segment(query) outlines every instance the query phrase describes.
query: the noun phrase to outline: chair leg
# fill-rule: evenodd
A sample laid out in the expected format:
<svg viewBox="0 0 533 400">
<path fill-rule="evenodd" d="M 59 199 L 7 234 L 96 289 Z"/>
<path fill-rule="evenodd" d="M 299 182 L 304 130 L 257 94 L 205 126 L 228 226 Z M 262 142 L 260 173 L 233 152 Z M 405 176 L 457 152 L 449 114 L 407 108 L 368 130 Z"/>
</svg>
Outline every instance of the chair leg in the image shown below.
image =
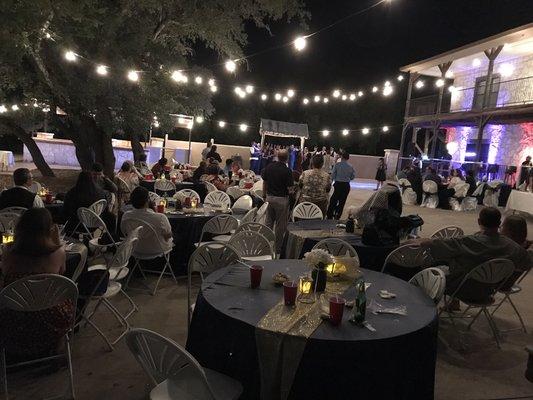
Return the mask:
<svg viewBox="0 0 533 400">
<path fill-rule="evenodd" d="M 165 255 L 165 257 L 166 262 L 165 267 L 165 268 L 169 267 L 168 268 L 170 271 L 172 277 L 175 283 L 178 284 L 178 282 L 171 265 L 170 262 L 170 254 Z"/>
<path fill-rule="evenodd" d="M 494 321 L 485 306 L 484 308 L 483 306 L 482 310 L 486 317 L 492 332 L 497 345 L 498 349 L 501 349 L 500 341 L 499 337 L 499 333 Z"/>
<path fill-rule="evenodd" d="M 89 320 L 91 320 L 93 316 L 94 316 L 101 304 L 103 300 L 103 298 L 100 298 L 94 308 L 92 312 L 86 317 L 86 321 L 87 321 L 84 327 L 86 327 Z M 89 301 L 90 301 L 90 298 L 86 300 Z"/>
<path fill-rule="evenodd" d="M 491 315 L 495 315 L 494 314 L 501 306 L 505 301 L 505 300 L 509 298 L 507 294 L 505 294 L 504 298 L 499 302 L 493 310 L 492 309 Z"/>
<path fill-rule="evenodd" d="M 87 323 L 93 327 L 106 343 L 108 345 L 109 351 L 113 351 L 114 349 L 112 344 L 106 336 L 100 329 L 96 324 L 89 320 L 88 321 L 86 317 L 82 317 Z"/>
<path fill-rule="evenodd" d="M 127 320 L 122 315 L 115 306 L 114 306 L 106 299 L 104 303 L 107 307 L 114 315 L 119 322 L 120 322 L 124 329 L 120 335 L 112 342 L 113 346 L 115 344 L 122 339 L 123 335 L 124 337 L 130 329 L 130 326 Z"/>
<path fill-rule="evenodd" d="M 121 288 L 121 294 L 127 299 L 130 304 L 131 308 L 129 312 L 124 316 L 125 319 L 129 318 L 134 313 L 138 311 L 138 307 L 131 297 L 123 290 Z"/>
<path fill-rule="evenodd" d="M 5 348 L 2 348 L 1 351 L 0 361 L 1 365 L 2 382 L 3 386 L 4 398 L 6 400 L 8 399 L 8 395 L 7 376 L 7 369 L 5 353 Z"/>
<path fill-rule="evenodd" d="M 66 346 L 67 358 L 69 374 L 69 388 L 71 399 L 75 399 L 74 384 L 73 371 L 72 362 L 72 358 L 70 344 L 70 338 L 68 332 L 65 337 L 66 341 Z"/>
<path fill-rule="evenodd" d="M 467 329 L 471 329 L 471 327 L 473 324 L 475 322 L 482 312 L 484 312 L 485 308 L 482 307 L 477 314 L 473 317 L 471 321 L 467 327 Z"/>
<path fill-rule="evenodd" d="M 525 333 L 527 334 L 527 330 L 521 315 L 520 314 L 517 308 L 512 300 L 508 295 L 507 298 L 512 307 L 516 314 L 519 320 L 521 325 L 524 332 Z"/>
</svg>

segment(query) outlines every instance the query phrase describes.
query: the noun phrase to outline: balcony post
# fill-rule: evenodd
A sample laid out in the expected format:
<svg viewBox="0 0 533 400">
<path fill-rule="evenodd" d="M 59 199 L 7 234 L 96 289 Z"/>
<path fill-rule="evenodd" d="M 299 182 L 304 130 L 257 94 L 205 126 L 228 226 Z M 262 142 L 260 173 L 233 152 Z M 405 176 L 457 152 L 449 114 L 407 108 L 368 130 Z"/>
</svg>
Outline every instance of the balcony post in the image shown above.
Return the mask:
<svg viewBox="0 0 533 400">
<path fill-rule="evenodd" d="M 442 111 L 442 104 L 445 86 L 446 85 L 442 85 L 439 89 L 438 99 L 436 111 L 436 119 L 433 125 L 432 132 L 430 158 L 435 158 L 436 146 L 438 139 L 438 132 L 440 125 L 440 115 Z M 437 65 L 441 73 L 441 79 L 445 80 L 447 72 L 451 66 L 453 61 L 448 61 L 448 62 Z"/>
<path fill-rule="evenodd" d="M 489 61 L 486 78 L 485 85 L 485 89 L 482 106 L 482 110 L 485 110 L 489 104 L 490 94 L 492 90 L 492 82 L 494 66 L 494 62 L 500 53 L 504 46 L 500 45 L 500 46 L 485 50 L 484 53 Z M 478 125 L 478 132 L 476 144 L 476 162 L 481 162 L 481 148 L 483 136 L 483 132 L 488 120 L 481 116 L 480 121 Z"/>
<path fill-rule="evenodd" d="M 401 158 L 403 157 L 403 153 L 405 146 L 405 139 L 406 133 L 410 126 L 407 120 L 409 116 L 412 91 L 412 87 L 415 81 L 420 75 L 416 72 L 410 73 L 409 74 L 409 80 L 408 84 L 406 104 L 405 106 L 404 121 L 402 129 L 401 140 L 398 161 L 397 166 L 397 170 L 399 170 L 401 163 Z"/>
</svg>

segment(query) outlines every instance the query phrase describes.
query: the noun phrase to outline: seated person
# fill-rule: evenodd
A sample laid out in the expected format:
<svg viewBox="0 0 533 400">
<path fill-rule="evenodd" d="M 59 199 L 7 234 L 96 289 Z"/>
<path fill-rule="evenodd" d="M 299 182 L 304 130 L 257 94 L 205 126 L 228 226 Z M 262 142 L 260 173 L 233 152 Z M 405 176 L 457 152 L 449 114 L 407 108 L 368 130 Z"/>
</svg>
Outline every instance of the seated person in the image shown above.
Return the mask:
<svg viewBox="0 0 533 400">
<path fill-rule="evenodd" d="M 527 238 L 527 222 L 524 217 L 517 215 L 510 215 L 504 219 L 500 230 L 502 235 L 508 237 L 524 249 L 529 249 L 531 246 L 531 242 Z M 502 287 L 503 290 L 509 289 L 524 272 L 530 269 L 533 265 L 530 264 L 526 269 L 517 268 L 513 274 L 509 279 Z M 529 252 L 531 254 L 533 250 L 532 248 Z"/>
<path fill-rule="evenodd" d="M 111 193 L 118 193 L 118 188 L 112 180 L 105 176 L 103 172 L 103 168 L 102 164 L 98 163 L 94 163 L 92 166 L 92 175 L 96 185 L 100 187 L 103 190 L 107 191 Z"/>
<path fill-rule="evenodd" d="M 0 210 L 9 207 L 22 207 L 27 209 L 34 208 L 40 208 L 45 207 L 40 196 L 34 193 L 30 192 L 29 188 L 31 187 L 33 182 L 30 170 L 26 168 L 18 168 L 13 173 L 13 178 L 15 186 L 9 189 L 2 191 L 0 195 Z"/>
<path fill-rule="evenodd" d="M 117 174 L 117 177 L 121 178 L 129 187 L 130 191 L 139 185 L 139 178 L 134 168 L 135 168 L 129 161 L 125 161 L 122 165 L 121 168 Z"/>
<path fill-rule="evenodd" d="M 232 168 L 233 161 L 231 158 L 227 158 L 229 159 L 226 159 L 224 168 L 223 169 L 224 175 L 231 179 L 232 173 L 233 173 Z"/>
<path fill-rule="evenodd" d="M 477 188 L 477 184 L 476 180 L 474 176 L 474 172 L 473 170 L 469 170 L 466 174 L 465 182 L 469 184 L 469 188 L 467 194 L 467 196 L 471 196 Z"/>
<path fill-rule="evenodd" d="M 147 156 L 145 153 L 141 153 L 138 157 L 138 160 L 134 162 L 134 167 L 137 168 L 142 174 L 144 170 L 145 171 L 150 170 L 146 162 L 147 160 Z"/>
<path fill-rule="evenodd" d="M 213 184 L 218 190 L 225 191 L 228 185 L 226 183 L 219 175 L 219 168 L 217 164 L 212 164 L 207 167 L 206 174 L 202 175 L 199 181 L 205 182 L 209 182 Z"/>
<path fill-rule="evenodd" d="M 497 208 L 485 207 L 479 213 L 478 222 L 480 229 L 478 233 L 450 239 L 422 239 L 418 241 L 420 245 L 429 249 L 434 260 L 438 263 L 445 263 L 451 268 L 446 283 L 446 293 L 451 294 L 455 291 L 466 275 L 478 265 L 495 258 L 503 258 L 511 260 L 517 269 L 523 270 L 531 265 L 530 255 L 525 249 L 498 231 L 501 221 L 501 213 Z M 472 298 L 475 299 L 477 293 L 472 293 Z"/>
<path fill-rule="evenodd" d="M 25 212 L 19 219 L 15 228 L 15 241 L 7 246 L 2 256 L 2 270 L 4 277 L 3 285 L 6 286 L 21 278 L 37 274 L 63 274 L 65 270 L 66 257 L 64 247 L 60 244 L 58 227 L 53 222 L 49 211 L 43 208 L 33 208 Z M 9 356 L 19 361 L 33 357 L 39 357 L 56 353 L 63 337 L 71 326 L 75 313 L 75 304 L 68 301 L 45 310 L 27 313 L 4 309 L 0 311 L 0 339 L 5 340 L 6 350 Z"/>
<path fill-rule="evenodd" d="M 331 179 L 330 174 L 323 170 L 324 158 L 320 155 L 316 155 L 312 157 L 312 169 L 303 171 L 300 177 L 294 181 L 298 181 L 300 189 L 300 197 L 298 203 L 305 202 L 310 202 L 317 205 L 322 211 L 323 215 L 326 215 L 328 206 L 329 194 L 331 187 Z"/>
<path fill-rule="evenodd" d="M 154 176 L 156 179 L 160 177 L 165 172 L 165 168 L 167 164 L 168 160 L 166 158 L 162 158 L 152 167 L 151 171 Z"/>
<path fill-rule="evenodd" d="M 201 161 L 198 166 L 194 171 L 192 177 L 192 181 L 195 183 L 199 182 L 201 177 L 207 173 L 207 162 L 205 161 Z"/>
<path fill-rule="evenodd" d="M 165 252 L 170 251 L 173 246 L 173 238 L 171 226 L 166 215 L 161 213 L 157 213 L 153 210 L 154 205 L 150 203 L 148 190 L 142 187 L 136 187 L 130 195 L 130 201 L 134 209 L 123 214 L 123 221 L 134 219 L 143 221 L 153 227 L 157 237 L 148 237 L 146 240 L 138 241 L 135 250 L 139 253 L 149 255 L 160 252 L 161 248 Z"/>
<path fill-rule="evenodd" d="M 437 174 L 435 169 L 431 167 L 427 167 L 426 172 L 426 173 L 423 180 L 426 181 L 428 180 L 433 181 L 439 185 L 442 183 L 442 180 L 440 176 L 438 175 Z"/>
<path fill-rule="evenodd" d="M 453 189 L 457 185 L 464 182 L 462 174 L 460 170 L 458 169 L 452 169 L 449 181 L 448 186 L 449 189 Z"/>
</svg>

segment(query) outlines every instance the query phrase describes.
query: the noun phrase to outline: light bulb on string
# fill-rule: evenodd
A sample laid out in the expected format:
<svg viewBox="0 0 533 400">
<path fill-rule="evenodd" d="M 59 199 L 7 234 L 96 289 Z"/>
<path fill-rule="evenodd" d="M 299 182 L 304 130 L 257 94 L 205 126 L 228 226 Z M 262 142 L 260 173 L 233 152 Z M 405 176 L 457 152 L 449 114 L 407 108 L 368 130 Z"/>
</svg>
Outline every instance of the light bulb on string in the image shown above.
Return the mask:
<svg viewBox="0 0 533 400">
<path fill-rule="evenodd" d="M 364 93 L 363 91 L 359 91 L 358 94 L 359 97 L 361 97 L 365 94 Z"/>
<path fill-rule="evenodd" d="M 35 108 L 39 107 L 38 103 L 36 102 L 34 102 L 33 105 L 34 109 Z"/>
<path fill-rule="evenodd" d="M 349 134 L 349 130 L 347 129 L 343 129 L 342 131 L 342 135 L 345 136 L 347 136 Z"/>
<path fill-rule="evenodd" d="M 275 93 L 275 96 L 274 97 L 276 101 L 280 101 L 282 99 L 282 95 L 279 93 Z"/>
<path fill-rule="evenodd" d="M 226 126 L 226 122 L 224 121 L 220 121 L 219 120 L 218 125 L 220 128 L 224 128 Z"/>
<path fill-rule="evenodd" d="M 448 91 L 451 93 L 455 92 L 457 89 L 455 86 L 452 85 L 448 87 Z"/>
<path fill-rule="evenodd" d="M 139 75 L 137 71 L 131 70 L 130 70 L 127 75 L 128 79 L 133 82 L 138 82 L 139 78 Z"/>
<path fill-rule="evenodd" d="M 329 101 L 330 100 L 326 97 L 324 98 L 323 99 L 323 103 L 328 103 Z"/>
<path fill-rule="evenodd" d="M 383 89 L 383 93 L 382 91 L 383 96 L 387 97 L 387 96 L 391 95 L 393 91 L 393 87 L 391 86 L 385 86 Z"/>
<path fill-rule="evenodd" d="M 340 95 L 340 90 L 336 89 L 335 89 L 332 94 L 334 96 L 332 97 L 338 98 Z"/>
<path fill-rule="evenodd" d="M 452 71 L 450 70 L 448 70 L 445 74 L 445 78 L 448 78 L 449 79 L 454 77 L 454 75 Z"/>
<path fill-rule="evenodd" d="M 314 97 L 314 102 L 318 103 L 320 100 L 320 96 L 316 95 Z"/>
<path fill-rule="evenodd" d="M 67 61 L 72 62 L 76 61 L 77 57 L 76 53 L 70 50 L 65 52 L 64 56 Z"/>
<path fill-rule="evenodd" d="M 402 80 L 403 82 L 404 76 L 403 75 L 398 75 L 397 80 L 401 82 Z"/>
<path fill-rule="evenodd" d="M 238 96 L 242 99 L 244 99 L 246 96 L 246 92 L 241 90 L 238 94 Z"/>
<path fill-rule="evenodd" d="M 382 127 L 382 131 L 384 132 L 388 132 L 389 131 L 389 127 L 385 125 L 385 126 Z"/>
<path fill-rule="evenodd" d="M 309 99 L 308 98 L 304 98 L 302 101 L 304 105 L 307 105 L 309 103 Z"/>
<path fill-rule="evenodd" d="M 418 89 L 422 89 L 420 88 L 424 87 L 424 81 L 420 80 L 418 80 L 415 85 L 415 87 Z"/>
<path fill-rule="evenodd" d="M 158 128 L 160 125 L 159 121 L 155 121 L 153 124 L 153 128 L 154 127 Z"/>
<path fill-rule="evenodd" d="M 367 135 L 370 131 L 370 129 L 365 127 L 365 128 L 362 129 L 362 133 L 363 135 Z"/>
<path fill-rule="evenodd" d="M 8 110 L 6 106 L 4 105 L 0 105 L 0 113 L 6 113 Z"/>
<path fill-rule="evenodd" d="M 51 39 L 52 37 L 52 35 L 48 32 L 45 33 L 45 38 L 47 39 Z"/>
<path fill-rule="evenodd" d="M 266 101 L 268 98 L 267 94 L 263 93 L 261 96 L 261 100 L 264 101 Z"/>
<path fill-rule="evenodd" d="M 236 94 L 238 95 L 241 91 L 242 93 L 242 89 L 238 86 L 234 88 L 235 95 Z"/>
<path fill-rule="evenodd" d="M 377 86 L 373 86 L 372 91 L 374 93 L 375 93 L 379 90 Z"/>
<path fill-rule="evenodd" d="M 211 77 L 208 81 L 208 85 L 211 86 L 215 86 L 215 80 L 212 78 Z"/>
<path fill-rule="evenodd" d="M 330 132 L 330 131 L 325 129 L 325 130 L 322 131 L 322 136 L 325 137 L 329 136 Z"/>
<path fill-rule="evenodd" d="M 435 83 L 436 87 L 441 88 L 439 87 L 443 87 L 445 83 L 444 80 L 439 78 L 440 79 L 437 79 Z"/>
<path fill-rule="evenodd" d="M 282 99 L 283 103 L 287 103 L 289 100 L 290 99 L 286 96 L 282 96 L 284 97 Z"/>
<path fill-rule="evenodd" d="M 96 72 L 98 75 L 105 76 L 108 74 L 108 67 L 104 65 L 98 65 L 96 68 Z"/>
<path fill-rule="evenodd" d="M 49 111 L 51 110 L 49 106 L 46 106 L 42 108 L 42 111 L 45 113 L 51 112 Z"/>
<path fill-rule="evenodd" d="M 178 70 L 176 70 L 172 72 L 171 77 L 174 81 L 182 83 L 186 83 L 188 81 L 188 77 Z"/>
<path fill-rule="evenodd" d="M 213 85 L 214 86 L 210 86 L 210 88 L 211 92 L 216 93 L 218 91 L 218 87 Z"/>
<path fill-rule="evenodd" d="M 292 89 L 288 89 L 287 91 L 287 95 L 290 99 L 291 98 L 295 95 L 295 91 Z"/>
<path fill-rule="evenodd" d="M 229 60 L 225 62 L 225 68 L 228 72 L 232 73 L 236 71 L 236 66 L 237 68 L 236 62 L 233 60 Z"/>
<path fill-rule="evenodd" d="M 244 132 L 248 129 L 248 125 L 247 125 L 243 123 L 239 125 L 239 129 L 243 132 Z"/>
<path fill-rule="evenodd" d="M 203 81 L 203 78 L 200 76 L 196 76 L 195 78 L 195 82 L 197 85 L 201 85 Z"/>
<path fill-rule="evenodd" d="M 253 93 L 254 89 L 255 88 L 251 85 L 246 85 L 245 89 L 246 93 L 250 94 Z"/>
<path fill-rule="evenodd" d="M 301 51 L 304 50 L 307 44 L 306 37 L 304 36 L 300 36 L 296 38 L 293 43 L 294 47 L 297 51 Z"/>
<path fill-rule="evenodd" d="M 195 119 L 195 120 L 198 124 L 202 124 L 204 121 L 204 117 L 202 116 L 197 116 Z"/>
<path fill-rule="evenodd" d="M 12 111 L 17 111 L 19 110 L 19 106 L 16 104 L 15 104 L 11 106 Z"/>
<path fill-rule="evenodd" d="M 349 97 L 350 101 L 355 101 L 356 99 L 356 95 L 353 93 L 351 93 Z"/>
<path fill-rule="evenodd" d="M 347 95 L 343 94 L 341 97 L 342 102 L 343 101 L 346 101 L 347 99 Z"/>
<path fill-rule="evenodd" d="M 389 81 L 385 81 L 384 86 L 390 86 L 391 84 L 391 82 Z"/>
</svg>

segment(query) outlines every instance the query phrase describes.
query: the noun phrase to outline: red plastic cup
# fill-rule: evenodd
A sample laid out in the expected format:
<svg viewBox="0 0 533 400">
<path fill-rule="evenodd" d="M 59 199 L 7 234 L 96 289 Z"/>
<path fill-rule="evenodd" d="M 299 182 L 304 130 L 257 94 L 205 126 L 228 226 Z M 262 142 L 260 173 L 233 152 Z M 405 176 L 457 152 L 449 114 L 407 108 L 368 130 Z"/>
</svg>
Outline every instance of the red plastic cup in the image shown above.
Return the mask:
<svg viewBox="0 0 533 400">
<path fill-rule="evenodd" d="M 165 211 L 165 205 L 161 204 L 158 204 L 157 207 L 157 212 L 160 213 L 164 213 Z"/>
<path fill-rule="evenodd" d="M 53 198 L 52 194 L 48 193 L 45 196 L 45 201 L 47 204 L 51 204 L 53 200 Z"/>
<path fill-rule="evenodd" d="M 296 282 L 292 281 L 288 281 L 283 283 L 284 291 L 284 299 L 285 305 L 289 306 L 293 306 L 295 303 L 297 295 L 298 284 Z"/>
<path fill-rule="evenodd" d="M 252 289 L 256 288 L 260 286 L 263 268 L 262 266 L 256 265 L 252 265 L 250 268 L 250 273 L 251 287 Z"/>
<path fill-rule="evenodd" d="M 330 317 L 330 321 L 332 325 L 336 326 L 340 324 L 342 320 L 344 308 L 346 301 L 343 297 L 333 296 L 329 300 L 329 307 L 330 311 L 329 315 Z"/>
<path fill-rule="evenodd" d="M 174 184 L 176 181 L 176 176 L 172 176 L 171 179 L 171 180 Z"/>
</svg>

